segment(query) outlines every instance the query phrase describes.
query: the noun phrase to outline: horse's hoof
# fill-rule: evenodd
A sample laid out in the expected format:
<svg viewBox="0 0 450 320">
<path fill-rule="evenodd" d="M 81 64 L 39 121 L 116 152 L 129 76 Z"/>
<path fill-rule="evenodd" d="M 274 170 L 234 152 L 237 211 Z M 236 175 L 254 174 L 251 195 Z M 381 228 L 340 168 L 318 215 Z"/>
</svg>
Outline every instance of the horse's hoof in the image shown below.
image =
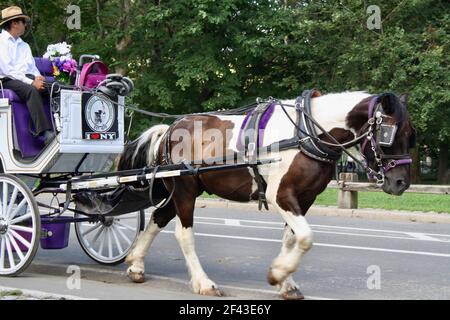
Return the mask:
<svg viewBox="0 0 450 320">
<path fill-rule="evenodd" d="M 273 269 L 270 269 L 267 276 L 267 280 L 270 285 L 274 286 L 280 283 L 282 282 L 276 277 L 275 276 L 275 275 L 273 271 Z"/>
<path fill-rule="evenodd" d="M 208 289 L 204 289 L 200 290 L 200 294 L 202 295 L 209 296 L 214 296 L 221 297 L 222 295 L 220 291 L 216 288 L 206 288 Z"/>
<path fill-rule="evenodd" d="M 127 275 L 129 279 L 135 283 L 143 283 L 145 281 L 145 277 L 143 272 L 128 272 Z"/>
<path fill-rule="evenodd" d="M 284 300 L 304 300 L 305 298 L 303 294 L 296 288 L 295 288 L 282 293 L 281 295 Z"/>
</svg>

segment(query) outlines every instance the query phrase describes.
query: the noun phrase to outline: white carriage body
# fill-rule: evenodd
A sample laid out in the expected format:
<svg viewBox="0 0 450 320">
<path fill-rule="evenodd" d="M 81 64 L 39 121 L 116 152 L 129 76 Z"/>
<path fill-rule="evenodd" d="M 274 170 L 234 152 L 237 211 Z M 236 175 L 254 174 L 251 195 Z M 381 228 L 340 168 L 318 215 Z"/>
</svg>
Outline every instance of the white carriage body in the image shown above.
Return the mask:
<svg viewBox="0 0 450 320">
<path fill-rule="evenodd" d="M 87 172 L 105 172 L 110 170 L 117 155 L 123 151 L 124 143 L 124 97 L 119 96 L 116 104 L 109 102 L 107 108 L 113 108 L 117 119 L 116 126 L 117 136 L 113 139 L 86 139 L 86 135 L 83 131 L 83 112 L 86 113 L 86 105 L 83 105 L 83 92 L 75 90 L 61 90 L 60 101 L 60 112 L 55 121 L 58 135 L 43 151 L 38 157 L 29 160 L 17 158 L 14 153 L 14 136 L 11 105 L 5 102 L 0 104 L 0 158 L 4 173 L 17 174 L 33 174 Z"/>
</svg>

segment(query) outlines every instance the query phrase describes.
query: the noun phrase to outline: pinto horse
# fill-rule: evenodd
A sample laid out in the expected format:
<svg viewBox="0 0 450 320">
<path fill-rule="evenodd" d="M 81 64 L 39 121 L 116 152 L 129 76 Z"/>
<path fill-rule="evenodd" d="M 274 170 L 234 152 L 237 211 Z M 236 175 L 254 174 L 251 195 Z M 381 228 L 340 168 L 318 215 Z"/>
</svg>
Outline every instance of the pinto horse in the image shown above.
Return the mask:
<svg viewBox="0 0 450 320">
<path fill-rule="evenodd" d="M 357 145 L 371 173 L 382 170 L 382 189 L 389 194 L 400 195 L 410 186 L 410 159 L 408 154 L 411 141 L 414 137 L 414 132 L 406 107 L 406 95 L 397 96 L 391 93 L 375 95 L 364 92 L 348 92 L 318 96 L 317 91 L 311 100 L 312 117 L 328 134 L 318 135 L 322 141 L 346 143 L 346 147 Z M 295 145 L 290 149 L 271 153 L 270 157 L 279 156 L 282 161 L 263 165 L 259 168 L 266 185 L 265 192 L 267 201 L 278 211 L 285 223 L 281 251 L 271 264 L 267 278 L 270 285 L 278 285 L 280 295 L 286 299 L 302 299 L 303 295 L 291 276 L 298 268 L 301 258 L 313 246 L 313 234 L 305 216 L 318 195 L 326 188 L 334 173 L 335 165 L 333 161 L 324 162 L 309 156 Z M 128 266 L 127 275 L 134 282 L 144 282 L 144 258 L 155 236 L 176 216 L 175 236 L 184 255 L 190 275 L 193 292 L 203 295 L 221 295 L 219 288 L 206 274 L 195 251 L 193 224 L 196 198 L 205 191 L 233 201 L 246 202 L 259 199 L 254 171 L 250 168 L 237 168 L 224 171 L 214 171 L 197 175 L 157 180 L 154 187 L 173 195 L 164 207 L 155 210 L 147 227 L 139 236 L 136 243 L 126 259 Z M 202 162 L 209 158 L 237 153 L 241 131 L 245 116 L 196 114 L 183 117 L 170 126 L 162 125 L 154 126 L 126 147 L 119 162 L 119 170 L 179 162 L 183 160 Z M 295 137 L 297 131 L 293 119 L 297 119 L 298 114 L 294 107 L 296 100 L 284 100 L 276 104 L 266 125 L 263 142 L 264 146 Z M 391 146 L 379 146 L 380 135 L 362 136 L 374 124 L 377 118 L 385 124 L 396 127 Z M 341 149 L 334 144 L 333 147 L 338 153 Z M 377 116 L 375 120 L 374 109 L 375 105 Z M 211 139 L 211 132 L 217 135 Z M 217 136 L 226 137 L 221 140 Z"/>
</svg>

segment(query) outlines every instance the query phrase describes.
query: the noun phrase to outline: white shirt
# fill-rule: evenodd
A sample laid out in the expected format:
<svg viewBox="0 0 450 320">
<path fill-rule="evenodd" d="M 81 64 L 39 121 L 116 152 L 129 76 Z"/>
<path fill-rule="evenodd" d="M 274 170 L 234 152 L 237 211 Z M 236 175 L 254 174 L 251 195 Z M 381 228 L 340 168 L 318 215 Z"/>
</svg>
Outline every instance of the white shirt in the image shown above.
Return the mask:
<svg viewBox="0 0 450 320">
<path fill-rule="evenodd" d="M 0 79 L 6 77 L 16 80 L 18 80 L 31 85 L 33 81 L 25 76 L 27 74 L 32 74 L 36 76 L 41 75 L 37 68 L 29 45 L 20 38 L 16 39 L 4 29 L 0 35 Z"/>
</svg>

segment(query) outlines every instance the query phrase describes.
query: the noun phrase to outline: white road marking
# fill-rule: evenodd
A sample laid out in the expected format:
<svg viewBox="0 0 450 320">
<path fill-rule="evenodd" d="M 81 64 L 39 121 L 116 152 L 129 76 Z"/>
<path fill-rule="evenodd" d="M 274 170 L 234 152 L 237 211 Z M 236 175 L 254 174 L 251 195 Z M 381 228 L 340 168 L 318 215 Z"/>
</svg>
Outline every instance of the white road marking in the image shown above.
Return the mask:
<svg viewBox="0 0 450 320">
<path fill-rule="evenodd" d="M 225 225 L 230 226 L 241 226 L 240 221 L 241 220 L 233 219 L 224 219 Z"/>
<path fill-rule="evenodd" d="M 450 254 L 437 253 L 433 252 L 418 251 L 402 250 L 382 248 L 370 247 L 352 246 L 340 245 L 324 243 L 320 243 L 314 242 L 313 246 L 331 247 L 335 248 L 352 249 L 359 250 L 374 251 L 396 253 L 411 254 L 420 255 L 450 258 Z M 203 233 L 195 233 L 195 236 L 200 236 L 218 238 L 225 238 L 230 239 L 245 240 L 267 242 L 277 242 L 282 243 L 281 239 L 273 239 L 263 238 L 249 237 L 235 236 L 215 234 Z M 174 234 L 174 231 L 163 230 L 162 233 L 169 233 Z"/>
<path fill-rule="evenodd" d="M 445 241 L 435 238 L 432 237 L 423 233 L 409 232 L 405 232 L 405 234 L 410 235 L 410 236 L 420 240 L 430 241 L 443 242 L 447 242 L 449 241 Z"/>
<path fill-rule="evenodd" d="M 439 239 L 431 236 L 444 237 L 450 237 L 450 234 L 435 234 L 429 233 L 407 232 L 403 231 L 379 229 L 361 228 L 326 225 L 318 225 L 312 224 L 310 225 L 315 233 L 325 233 L 355 236 L 360 236 L 380 238 L 429 241 L 449 243 L 450 239 L 446 240 Z M 224 221 L 224 223 L 218 223 L 198 221 L 195 223 L 200 224 L 223 225 L 251 228 L 282 230 L 285 223 L 254 220 L 234 219 L 215 218 L 200 216 L 196 216 L 195 219 L 206 220 Z M 406 235 L 410 237 L 393 236 L 389 235 L 381 235 L 362 233 L 339 232 L 320 230 L 321 229 L 336 229 L 340 230 L 363 231 L 379 233 L 386 233 Z M 242 223 L 250 223 L 260 225 L 260 224 L 273 225 L 273 227 L 267 226 L 259 226 L 244 224 Z M 239 221 L 239 223 L 226 223 L 227 220 Z"/>
<path fill-rule="evenodd" d="M 427 235 L 419 233 L 411 239 L 411 237 L 390 236 L 384 235 L 367 234 L 359 233 L 354 233 L 342 232 L 330 231 L 318 230 L 313 228 L 314 233 L 320 233 L 341 235 L 356 236 L 366 237 L 381 238 L 389 239 L 412 240 L 426 241 L 443 242 L 450 242 L 450 241 L 446 240 L 442 240 L 426 236 Z M 227 223 L 223 224 L 224 223 L 204 222 L 200 222 L 198 221 L 194 224 L 199 225 L 207 225 L 226 226 L 246 228 L 262 229 L 275 230 L 282 230 L 285 228 L 279 227 L 257 226 Z M 238 222 L 240 220 L 233 220 Z M 423 236 L 417 236 L 421 234 Z"/>
</svg>

